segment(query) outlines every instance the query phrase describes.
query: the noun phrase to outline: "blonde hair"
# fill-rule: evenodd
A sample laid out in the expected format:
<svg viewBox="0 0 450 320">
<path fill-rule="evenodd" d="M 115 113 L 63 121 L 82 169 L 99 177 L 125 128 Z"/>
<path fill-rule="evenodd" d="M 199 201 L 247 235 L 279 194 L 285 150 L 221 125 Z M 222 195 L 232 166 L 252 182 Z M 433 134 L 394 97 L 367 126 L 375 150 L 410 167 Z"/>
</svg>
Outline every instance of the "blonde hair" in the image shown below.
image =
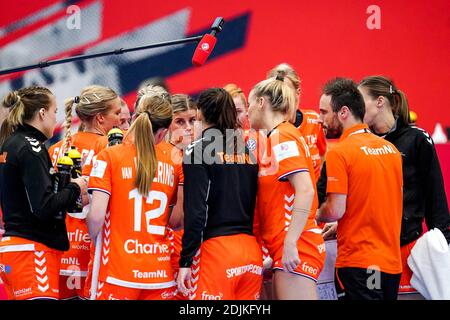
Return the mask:
<svg viewBox="0 0 450 320">
<path fill-rule="evenodd" d="M 134 106 L 134 111 L 138 113 L 139 106 L 141 99 L 145 96 L 158 96 L 166 100 L 171 104 L 171 100 L 170 95 L 166 89 L 161 86 L 157 85 L 147 85 L 139 90 L 137 96 Z"/>
<path fill-rule="evenodd" d="M 85 123 L 90 122 L 98 114 L 105 114 L 110 110 L 112 106 L 111 102 L 119 97 L 113 89 L 97 85 L 92 85 L 85 88 L 81 91 L 80 96 L 72 97 L 65 100 L 65 121 L 64 125 L 65 131 L 63 147 L 63 152 L 67 151 L 70 147 L 71 143 L 71 133 L 72 115 L 73 105 L 76 103 L 75 112 L 82 122 L 78 131 L 83 131 L 85 127 Z"/>
<path fill-rule="evenodd" d="M 8 116 L 1 125 L 0 134 L 0 145 L 2 145 L 7 138 L 16 130 L 17 126 L 22 125 L 26 122 L 32 120 L 37 112 L 42 108 L 48 110 L 50 106 L 53 94 L 48 88 L 35 86 L 20 89 L 17 91 L 12 91 L 5 96 L 2 102 L 3 107 L 10 110 Z"/>
<path fill-rule="evenodd" d="M 246 109 L 247 107 L 247 101 L 246 97 L 241 88 L 239 88 L 236 84 L 232 83 L 230 83 L 226 85 L 225 84 L 224 88 L 231 96 L 233 99 L 236 98 L 240 98 Z"/>
<path fill-rule="evenodd" d="M 190 110 L 197 110 L 197 106 L 189 95 L 183 94 L 176 94 L 171 96 L 171 101 L 173 113 L 174 114 L 181 112 L 184 112 Z"/>
<path fill-rule="evenodd" d="M 272 78 L 277 76 L 281 76 L 290 80 L 294 86 L 295 90 L 300 90 L 301 81 L 297 73 L 294 69 L 293 67 L 286 63 L 281 63 L 269 71 L 267 75 L 267 78 Z"/>
<path fill-rule="evenodd" d="M 294 91 L 284 82 L 284 78 L 280 77 L 263 80 L 256 85 L 255 85 L 252 91 L 256 97 L 266 97 L 270 103 L 272 111 L 281 113 L 286 115 L 287 119 L 292 119 L 295 115 L 297 107 L 296 106 L 296 99 Z"/>
<path fill-rule="evenodd" d="M 135 186 L 138 188 L 138 192 L 144 196 L 148 193 L 156 173 L 157 163 L 154 134 L 161 128 L 168 128 L 172 120 L 172 110 L 171 105 L 168 100 L 156 95 L 145 95 L 141 97 L 137 117 L 129 129 L 125 138 L 129 136 L 133 136 L 137 152 L 137 162 Z"/>
</svg>

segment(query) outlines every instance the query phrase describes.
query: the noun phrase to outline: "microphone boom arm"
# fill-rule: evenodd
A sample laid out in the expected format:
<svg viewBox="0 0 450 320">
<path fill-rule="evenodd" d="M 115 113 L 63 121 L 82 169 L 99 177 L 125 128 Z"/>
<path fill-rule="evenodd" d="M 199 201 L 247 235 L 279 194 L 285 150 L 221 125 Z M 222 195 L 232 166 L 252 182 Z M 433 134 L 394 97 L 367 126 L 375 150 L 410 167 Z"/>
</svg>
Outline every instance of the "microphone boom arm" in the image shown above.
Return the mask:
<svg viewBox="0 0 450 320">
<path fill-rule="evenodd" d="M 79 55 L 56 60 L 52 60 L 42 61 L 36 64 L 34 64 L 18 67 L 8 69 L 0 70 L 0 76 L 23 71 L 40 68 L 44 68 L 49 66 L 71 62 L 84 60 L 101 57 L 112 55 L 116 55 L 136 51 L 150 49 L 167 46 L 175 45 L 192 42 L 199 42 L 203 36 L 196 36 L 187 38 L 163 42 L 148 45 L 129 48 L 122 48 L 111 51 L 104 52 L 91 54 Z M 211 33 L 214 37 L 218 33 L 222 31 L 224 22 L 224 19 L 221 17 L 217 17 L 211 27 L 212 30 Z"/>
</svg>

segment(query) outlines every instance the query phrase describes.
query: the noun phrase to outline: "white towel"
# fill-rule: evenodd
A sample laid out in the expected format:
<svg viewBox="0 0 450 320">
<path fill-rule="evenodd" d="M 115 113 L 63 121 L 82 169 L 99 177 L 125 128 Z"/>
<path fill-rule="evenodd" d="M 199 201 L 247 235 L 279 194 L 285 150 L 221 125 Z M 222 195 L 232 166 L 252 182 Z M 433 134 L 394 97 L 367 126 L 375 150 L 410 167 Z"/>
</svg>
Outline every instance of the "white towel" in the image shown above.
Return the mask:
<svg viewBox="0 0 450 320">
<path fill-rule="evenodd" d="M 450 248 L 442 232 L 439 229 L 435 228 L 425 233 L 420 239 L 418 239 L 412 250 L 407 262 L 413 273 L 411 280 L 411 285 L 423 295 L 427 300 L 450 300 Z"/>
</svg>

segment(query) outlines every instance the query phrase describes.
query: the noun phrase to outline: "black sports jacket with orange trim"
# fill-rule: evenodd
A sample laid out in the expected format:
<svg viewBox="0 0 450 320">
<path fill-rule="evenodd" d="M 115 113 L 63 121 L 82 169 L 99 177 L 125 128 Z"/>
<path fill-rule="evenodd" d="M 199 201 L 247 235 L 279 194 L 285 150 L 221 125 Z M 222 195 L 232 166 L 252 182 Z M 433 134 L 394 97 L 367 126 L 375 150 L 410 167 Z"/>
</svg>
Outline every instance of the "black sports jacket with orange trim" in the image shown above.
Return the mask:
<svg viewBox="0 0 450 320">
<path fill-rule="evenodd" d="M 256 198 L 257 187 L 258 167 L 256 160 L 246 147 L 242 137 L 236 139 L 241 142 L 235 144 L 235 137 L 225 138 L 216 128 L 208 128 L 203 133 L 201 138 L 187 147 L 183 161 L 184 183 L 184 234 L 182 240 L 182 249 L 179 262 L 180 267 L 189 267 L 202 242 L 215 237 L 238 234 L 253 234 L 253 220 Z"/>
<path fill-rule="evenodd" d="M 403 215 L 401 237 L 401 246 L 405 245 L 419 238 L 423 232 L 422 223 L 424 218 L 428 229 L 437 228 L 441 230 L 450 244 L 450 217 L 443 179 L 439 161 L 434 144 L 429 134 L 424 130 L 414 126 L 406 124 L 399 118 L 391 131 L 384 136 L 384 138 L 394 144 L 401 153 L 403 162 Z"/>
<path fill-rule="evenodd" d="M 4 236 L 15 236 L 41 243 L 51 248 L 62 251 L 70 249 L 64 217 L 60 215 L 61 212 L 65 213 L 69 206 L 73 205 L 80 194 L 80 187 L 74 183 L 70 183 L 58 193 L 54 193 L 51 174 L 53 167 L 47 150 L 43 142 L 48 139 L 42 132 L 29 125 L 18 126 L 16 131 L 6 140 L 0 149 L 1 158 L 0 165 L 0 200 L 2 208 L 5 232 Z"/>
</svg>

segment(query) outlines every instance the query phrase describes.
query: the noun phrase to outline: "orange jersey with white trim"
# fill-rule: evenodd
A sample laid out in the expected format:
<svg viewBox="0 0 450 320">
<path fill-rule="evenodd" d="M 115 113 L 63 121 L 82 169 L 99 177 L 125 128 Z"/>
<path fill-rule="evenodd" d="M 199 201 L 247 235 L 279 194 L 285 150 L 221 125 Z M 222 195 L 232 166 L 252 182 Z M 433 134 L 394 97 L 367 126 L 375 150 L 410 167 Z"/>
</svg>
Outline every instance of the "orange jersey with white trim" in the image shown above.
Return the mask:
<svg viewBox="0 0 450 320">
<path fill-rule="evenodd" d="M 140 195 L 135 185 L 136 173 L 136 146 L 128 141 L 124 143 L 105 149 L 98 155 L 91 172 L 89 183 L 89 191 L 99 191 L 109 193 L 109 211 L 106 215 L 102 233 L 103 238 L 100 264 L 99 281 L 103 281 L 120 286 L 141 289 L 158 289 L 170 287 L 175 285 L 170 258 L 170 245 L 167 227 L 170 211 L 171 202 L 175 199 L 178 186 L 178 176 L 179 168 L 173 162 L 170 155 L 157 144 L 156 151 L 158 162 L 156 174 L 148 194 Z"/>
<path fill-rule="evenodd" d="M 80 153 L 83 165 L 84 166 L 87 164 L 92 162 L 93 157 L 97 154 L 94 149 L 97 140 L 103 136 L 95 133 L 87 132 L 76 132 L 72 137 L 72 141 L 71 145 L 75 146 Z M 57 162 L 63 155 L 62 145 L 65 140 L 61 140 L 49 147 L 49 153 L 53 166 L 56 167 Z"/>
<path fill-rule="evenodd" d="M 108 137 L 106 136 L 99 136 L 101 137 L 97 138 L 93 144 L 92 151 L 92 157 L 90 157 L 86 158 L 86 160 L 83 164 L 83 168 L 82 172 L 83 176 L 89 176 L 91 172 L 93 164 L 96 159 L 97 155 L 104 149 L 107 148 L 108 144 Z"/>
<path fill-rule="evenodd" d="M 337 232 L 338 253 L 335 266 L 339 268 L 345 267 L 368 268 L 374 265 L 383 272 L 394 274 L 402 272 L 400 241 L 403 202 L 402 189 L 403 183 L 401 154 L 393 144 L 371 133 L 366 124 L 359 124 L 345 130 L 339 141 L 327 154 L 326 160 L 327 178 L 327 193 L 346 194 L 347 198 L 345 213 L 338 223 Z"/>
<path fill-rule="evenodd" d="M 303 136 L 309 148 L 310 153 L 314 168 L 315 178 L 314 183 L 316 183 L 320 176 L 321 166 L 322 162 L 321 157 L 325 155 L 327 148 L 326 140 L 324 134 L 322 125 L 320 122 L 318 113 L 312 110 L 305 110 L 301 109 L 303 116 L 303 120 L 301 124 L 298 129 Z"/>
<path fill-rule="evenodd" d="M 291 219 L 295 193 L 294 189 L 287 179 L 288 175 L 298 172 L 309 172 L 315 189 L 314 178 L 314 169 L 307 145 L 303 137 L 298 135 L 298 131 L 291 123 L 283 122 L 273 131 L 266 142 L 267 148 L 264 156 L 260 161 L 260 169 L 258 181 L 257 209 L 258 219 L 261 237 L 274 260 L 280 259 L 281 248 Z M 314 198 L 310 213 L 304 228 L 304 231 L 316 229 L 315 216 L 318 205 L 317 197 Z"/>
<path fill-rule="evenodd" d="M 178 170 L 177 175 L 179 179 L 178 182 L 179 185 L 183 185 L 184 181 L 184 176 L 182 168 L 183 155 L 183 151 L 178 148 L 174 145 L 169 142 L 165 141 L 163 141 L 156 145 L 163 153 L 164 155 L 168 155 Z"/>
<path fill-rule="evenodd" d="M 90 257 L 90 237 L 85 219 L 87 214 L 88 206 L 84 207 L 83 212 L 74 214 L 68 213 L 66 217 L 66 224 L 70 247 L 68 251 L 64 252 L 61 261 L 61 274 L 66 276 L 77 275 L 86 276 Z M 95 143 L 103 137 L 95 133 L 87 132 L 77 132 L 72 137 L 72 145 L 82 154 L 82 162 L 91 162 L 96 153 L 94 149 Z M 49 152 L 52 163 L 55 167 L 59 158 L 63 156 L 62 149 L 63 139 L 49 148 Z"/>
</svg>

